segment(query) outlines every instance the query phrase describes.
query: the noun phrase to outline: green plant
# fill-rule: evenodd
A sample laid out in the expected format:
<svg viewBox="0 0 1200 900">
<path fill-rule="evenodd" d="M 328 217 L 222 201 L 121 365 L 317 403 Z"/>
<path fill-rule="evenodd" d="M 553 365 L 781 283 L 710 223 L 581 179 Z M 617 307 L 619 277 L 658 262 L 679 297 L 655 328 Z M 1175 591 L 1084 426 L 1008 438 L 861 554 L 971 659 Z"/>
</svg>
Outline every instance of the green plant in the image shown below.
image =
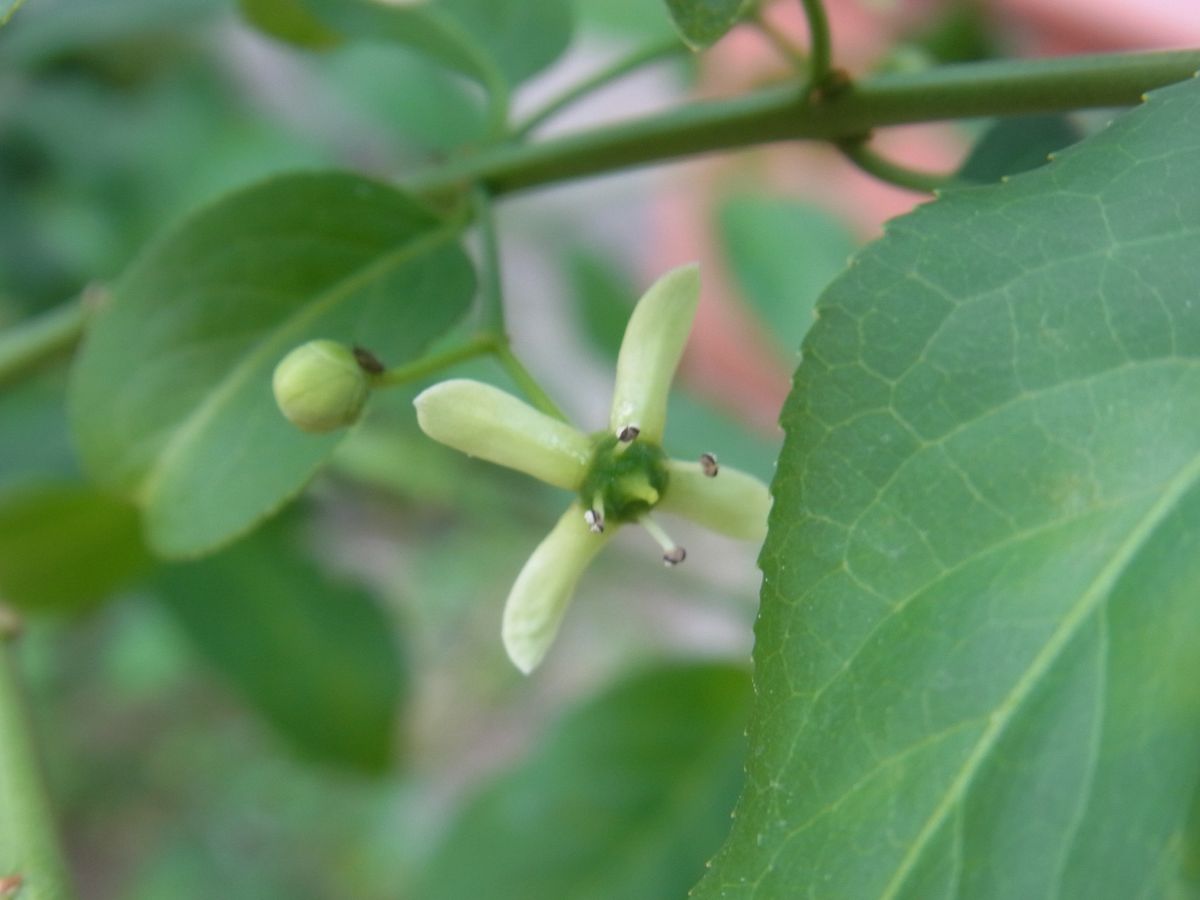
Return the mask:
<svg viewBox="0 0 1200 900">
<path fill-rule="evenodd" d="M 0 113 L 0 320 L 0 573 L 0 597 L 25 620 L 32 652 L 16 660 L 16 616 L 0 619 L 0 897 L 65 898 L 88 878 L 57 837 L 45 783 L 65 799 L 70 847 L 154 835 L 155 851 L 102 879 L 131 897 L 210 897 L 215 879 L 248 896 L 579 897 L 696 898 L 1188 897 L 1200 894 L 1200 252 L 1200 50 L 1007 59 L 975 6 L 948 6 L 870 74 L 844 71 L 821 1 L 668 0 L 631 52 L 518 118 L 512 97 L 569 48 L 574 15 L 618 18 L 624 6 L 574 10 L 565 0 L 447 0 L 390 6 L 365 0 L 241 0 L 241 17 L 277 42 L 323 125 L 230 98 L 211 61 L 246 37 L 213 0 L 126 1 L 60 11 L 0 2 L 0 73 L 17 101 Z M 720 237 L 767 356 L 802 352 L 780 420 L 783 444 L 669 389 L 697 301 L 695 269 L 670 272 L 632 313 L 637 286 L 582 236 L 538 236 L 563 263 L 595 354 L 619 354 L 611 420 L 592 438 L 572 428 L 528 352 L 501 276 L 499 205 L 512 194 L 644 165 L 799 140 L 821 141 L 873 178 L 932 198 L 842 262 L 854 239 L 830 212 L 784 200 L 770 181 L 720 206 Z M 638 552 L 596 562 L 582 590 L 605 590 L 615 612 L 585 652 L 620 638 L 592 684 L 641 668 L 565 714 L 528 756 L 460 803 L 432 810 L 434 762 L 487 742 L 497 713 L 521 722 L 539 693 L 570 703 L 573 649 L 525 680 L 493 652 L 503 590 L 562 500 L 439 449 L 417 427 L 432 438 L 578 494 L 512 588 L 503 637 L 524 673 L 541 663 L 581 573 L 620 522 L 642 521 L 676 564 L 685 554 L 649 515 L 653 507 L 754 539 L 770 505 L 751 679 L 729 647 L 642 644 L 633 608 L 663 591 L 689 594 L 684 619 L 718 608 L 746 647 L 751 623 L 731 610 L 721 559 L 695 560 L 661 578 Z M 761 33 L 789 68 L 777 84 L 553 137 L 536 136 L 553 117 L 621 77 L 714 43 L 732 29 Z M 198 854 L 186 830 L 157 829 L 102 802 L 124 753 L 146 754 L 145 779 L 209 759 L 189 798 L 234 846 Z M 897 163 L 875 138 L 892 125 L 990 118 L 959 172 L 939 175 Z M 358 775 L 343 783 L 277 757 L 271 740 L 232 731 L 189 669 L 194 651 L 300 755 Z M 242 801 L 268 789 L 294 806 L 268 825 L 241 820 Z M 802 11 L 809 42 L 799 51 L 770 16 L 782 5 Z M 238 846 L 310 847 L 249 872 Z M 202 198 L 206 203 L 160 236 L 160 222 Z M 1110 124 L 1063 114 L 1122 107 Z M 100 669 L 69 676 L 74 647 Z M 80 778 L 82 748 L 95 746 L 94 774 Z M 400 744 L 399 711 L 419 737 Z M 552 318 L 550 343 L 570 343 Z M 435 705 L 435 684 L 458 700 Z"/>
</svg>

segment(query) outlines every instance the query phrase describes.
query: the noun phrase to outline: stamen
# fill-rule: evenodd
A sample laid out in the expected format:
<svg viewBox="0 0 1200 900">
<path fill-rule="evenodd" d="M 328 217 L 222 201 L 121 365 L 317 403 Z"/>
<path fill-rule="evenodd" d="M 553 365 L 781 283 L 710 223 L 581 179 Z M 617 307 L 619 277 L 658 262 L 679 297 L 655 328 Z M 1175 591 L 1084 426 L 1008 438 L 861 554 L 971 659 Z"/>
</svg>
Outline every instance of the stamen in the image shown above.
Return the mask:
<svg viewBox="0 0 1200 900">
<path fill-rule="evenodd" d="M 686 559 L 686 550 L 674 542 L 650 515 L 646 515 L 639 520 L 641 525 L 648 531 L 664 551 L 663 556 L 664 564 L 669 567 L 677 565 Z"/>
<path fill-rule="evenodd" d="M 605 522 L 603 500 L 601 496 L 597 495 L 594 501 L 593 507 L 585 511 L 584 515 L 584 519 L 588 526 L 590 531 L 597 534 L 603 533 L 605 529 Z"/>
<path fill-rule="evenodd" d="M 701 454 L 699 460 L 702 472 L 707 477 L 711 478 L 716 477 L 719 472 L 719 467 L 717 457 L 712 453 L 706 452 Z"/>
<path fill-rule="evenodd" d="M 618 440 L 622 443 L 628 444 L 635 440 L 640 435 L 640 428 L 633 425 L 628 425 L 621 428 L 617 434 Z"/>
</svg>

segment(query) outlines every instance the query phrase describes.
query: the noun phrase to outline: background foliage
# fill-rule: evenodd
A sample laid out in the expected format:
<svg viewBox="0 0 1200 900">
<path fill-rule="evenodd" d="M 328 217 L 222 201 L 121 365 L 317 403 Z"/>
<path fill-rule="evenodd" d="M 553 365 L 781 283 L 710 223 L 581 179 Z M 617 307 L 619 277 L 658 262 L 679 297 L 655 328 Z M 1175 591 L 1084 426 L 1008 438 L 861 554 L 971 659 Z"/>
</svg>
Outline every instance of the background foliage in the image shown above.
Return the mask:
<svg viewBox="0 0 1200 900">
<path fill-rule="evenodd" d="M 575 186 L 497 208 L 513 343 L 580 424 L 603 423 L 612 361 L 633 298 L 670 263 L 701 257 L 709 292 L 671 409 L 670 452 L 707 450 L 774 483 L 758 623 L 754 550 L 688 531 L 689 565 L 667 574 L 638 541 L 621 541 L 591 571 L 549 666 L 530 681 L 511 671 L 496 640 L 501 602 L 514 574 L 562 504 L 555 492 L 443 450 L 417 433 L 409 404 L 418 384 L 382 393 L 349 436 L 303 437 L 278 417 L 267 386 L 276 359 L 308 336 L 366 342 L 392 366 L 456 345 L 477 326 L 486 255 L 454 190 L 419 199 L 402 188 L 406 176 L 463 159 L 605 60 L 639 47 L 656 66 L 563 117 L 626 116 L 633 105 L 797 77 L 784 2 L 768 7 L 768 28 L 736 22 L 757 12 L 742 2 L 458 0 L 389 8 L 360 0 L 42 0 L 22 8 L 0 34 L 0 327 L 27 320 L 82 292 L 92 319 L 80 351 L 0 388 L 0 597 L 28 618 L 18 657 L 75 880 L 86 898 L 278 897 L 673 897 L 879 897 L 1200 896 L 1200 702 L 1196 464 L 1200 456 L 1195 292 L 1200 214 L 1200 83 L 1172 85 L 1104 128 L 1107 116 L 1020 116 L 895 137 L 895 145 L 955 173 L 937 200 L 878 228 L 918 198 L 858 176 L 829 148 L 759 150 L 735 160 Z M 1010 54 L 1012 40 L 980 4 L 934 4 L 922 15 L 871 13 L 888 28 L 867 36 L 835 17 L 836 63 L 888 72 Z M 513 389 L 512 372 L 477 359 L 453 370 Z M 0 808 L 0 876 L 13 860 L 15 818 Z"/>
</svg>

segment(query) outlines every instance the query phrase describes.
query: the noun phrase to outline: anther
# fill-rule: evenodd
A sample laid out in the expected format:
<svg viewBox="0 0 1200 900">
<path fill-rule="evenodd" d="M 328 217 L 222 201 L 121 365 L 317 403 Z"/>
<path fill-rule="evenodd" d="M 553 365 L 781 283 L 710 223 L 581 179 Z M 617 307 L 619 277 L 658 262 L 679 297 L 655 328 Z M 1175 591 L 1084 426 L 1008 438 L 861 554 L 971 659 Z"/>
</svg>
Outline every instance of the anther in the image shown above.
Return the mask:
<svg viewBox="0 0 1200 900">
<path fill-rule="evenodd" d="M 378 357 L 369 350 L 357 345 L 352 348 L 353 356 L 361 369 L 371 375 L 377 375 L 385 372 L 385 367 Z"/>
<path fill-rule="evenodd" d="M 617 437 L 620 442 L 628 444 L 635 440 L 640 435 L 640 428 L 632 425 L 622 427 L 618 432 Z"/>
<path fill-rule="evenodd" d="M 603 514 L 594 509 L 589 509 L 584 512 L 584 519 L 590 530 L 593 533 L 599 534 L 604 532 L 605 524 Z"/>
<path fill-rule="evenodd" d="M 719 472 L 719 467 L 717 457 L 713 453 L 706 452 L 701 454 L 699 460 L 702 472 L 707 477 L 711 478 L 716 477 Z"/>
<path fill-rule="evenodd" d="M 670 567 L 677 565 L 686 559 L 686 550 L 674 542 L 658 524 L 647 514 L 640 519 L 640 523 L 651 535 L 662 548 L 664 552 L 662 557 L 664 564 Z"/>
</svg>

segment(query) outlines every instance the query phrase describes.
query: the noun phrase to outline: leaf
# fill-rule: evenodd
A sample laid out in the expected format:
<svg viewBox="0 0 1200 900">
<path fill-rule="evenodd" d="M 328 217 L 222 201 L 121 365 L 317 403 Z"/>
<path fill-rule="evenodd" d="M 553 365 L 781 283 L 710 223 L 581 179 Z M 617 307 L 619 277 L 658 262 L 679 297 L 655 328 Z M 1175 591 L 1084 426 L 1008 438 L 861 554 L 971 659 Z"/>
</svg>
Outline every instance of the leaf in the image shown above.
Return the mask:
<svg viewBox="0 0 1200 900">
<path fill-rule="evenodd" d="M 367 346 L 390 366 L 412 358 L 464 313 L 473 291 L 473 270 L 455 240 L 457 227 L 443 224 L 406 195 L 383 185 L 348 174 L 287 175 L 238 191 L 195 215 L 140 257 L 114 289 L 111 303 L 96 317 L 73 371 L 68 405 L 86 469 L 99 483 L 136 501 L 143 508 L 149 543 L 166 557 L 206 553 L 246 531 L 295 496 L 328 455 L 340 437 L 303 435 L 289 425 L 275 407 L 270 385 L 272 369 L 291 348 L 311 338 L 326 337 Z"/>
<path fill-rule="evenodd" d="M 702 49 L 714 43 L 733 27 L 751 6 L 750 0 L 665 0 L 668 10 L 681 37 L 692 49 Z"/>
<path fill-rule="evenodd" d="M 823 295 L 783 419 L 787 439 L 779 463 L 755 652 L 757 700 L 751 723 L 747 782 L 730 839 L 696 892 L 697 898 L 1122 898 L 1166 896 L 1187 852 L 1183 834 L 1200 776 L 1200 311 L 1200 81 L 1158 91 L 1102 133 L 1064 152 L 1054 163 L 993 186 L 957 190 L 897 221 Z"/>
<path fill-rule="evenodd" d="M 812 309 L 820 293 L 845 267 L 857 244 L 847 227 L 831 215 L 813 206 L 794 201 L 741 195 L 730 199 L 718 209 L 718 227 L 725 255 L 737 283 L 780 344 L 790 354 L 795 354 L 813 321 Z"/>
<path fill-rule="evenodd" d="M 470 34 L 482 45 L 511 85 L 517 85 L 543 70 L 560 57 L 569 45 L 573 29 L 572 8 L 568 0 L 441 0 L 440 4 Z"/>
<path fill-rule="evenodd" d="M 147 568 L 151 559 L 141 537 L 137 510 L 127 503 L 108 497 L 85 485 L 69 483 L 48 483 L 0 492 L 0 600 L 26 612 L 75 612 L 103 599 Z"/>
<path fill-rule="evenodd" d="M 967 182 L 988 183 L 1044 165 L 1051 154 L 1079 140 L 1083 136 L 1081 130 L 1066 117 L 1060 115 L 1019 116 L 999 120 L 985 131 L 958 172 L 958 178 Z"/>
<path fill-rule="evenodd" d="M 577 248 L 566 257 L 566 271 L 572 290 L 576 315 L 584 335 L 595 349 L 602 353 L 611 363 L 615 363 L 629 318 L 638 294 L 635 283 L 613 262 L 597 252 Z"/>
<path fill-rule="evenodd" d="M 45 481 L 78 481 L 80 477 L 77 461 L 71 446 L 67 418 L 64 408 L 64 389 L 61 378 L 56 374 L 49 376 L 35 377 L 0 391 L 0 490 Z"/>
<path fill-rule="evenodd" d="M 25 66 L 70 52 L 126 41 L 210 18 L 224 5 L 225 0 L 106 0 L 102 4 L 89 0 L 60 0 L 54 3 L 34 3 L 24 10 L 4 37 L 5 47 L 0 59 L 0 67 L 16 64 Z M 0 11 L 0 25 L 5 14 Z M 1 10 L 6 0 L 0 0 Z M 8 9 L 10 15 L 16 7 Z"/>
<path fill-rule="evenodd" d="M 680 898 L 702 870 L 707 856 L 728 830 L 728 811 L 741 779 L 744 719 L 749 697 L 749 681 L 742 669 L 716 664 L 689 664 L 654 669 L 627 680 L 567 715 L 539 745 L 536 753 L 486 786 L 467 804 L 436 851 L 414 895 L 429 900 L 485 896 L 492 900 L 601 900 Z"/>
<path fill-rule="evenodd" d="M 240 0 L 239 7 L 245 20 L 263 33 L 290 44 L 307 49 L 325 49 L 341 44 L 341 36 L 308 10 L 302 0 Z"/>
<path fill-rule="evenodd" d="M 390 45 L 360 43 L 328 57 L 321 77 L 337 94 L 338 106 L 385 132 L 384 138 L 400 146 L 412 146 L 419 150 L 445 153 L 462 146 L 479 142 L 486 137 L 486 124 L 475 86 L 426 56 Z"/>
<path fill-rule="evenodd" d="M 519 83 L 557 59 L 568 45 L 573 27 L 567 0 L 446 0 L 407 5 L 390 4 L 376 0 L 241 0 L 243 13 L 251 23 L 272 36 L 306 48 L 327 48 L 345 40 L 394 42 L 434 58 L 457 71 L 488 84 L 497 71 L 511 84 Z"/>
<path fill-rule="evenodd" d="M 383 772 L 392 761 L 396 715 L 405 675 L 390 621 L 369 595 L 355 587 L 331 581 L 312 561 L 292 520 L 273 522 L 256 535 L 209 559 L 166 567 L 158 581 L 160 599 L 198 649 L 233 686 L 261 714 L 300 751 L 313 758 L 369 772 Z"/>
</svg>

